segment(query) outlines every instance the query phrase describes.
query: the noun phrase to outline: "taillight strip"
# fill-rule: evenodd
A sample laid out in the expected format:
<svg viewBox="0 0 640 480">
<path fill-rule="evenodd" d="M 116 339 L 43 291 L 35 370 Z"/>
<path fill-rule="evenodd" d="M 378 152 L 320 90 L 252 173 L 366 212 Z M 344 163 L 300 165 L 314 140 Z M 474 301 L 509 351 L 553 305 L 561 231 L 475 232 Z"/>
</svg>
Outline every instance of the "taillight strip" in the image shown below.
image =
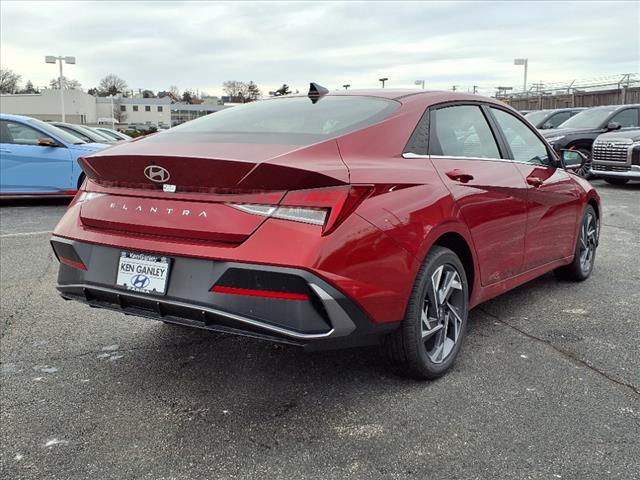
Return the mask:
<svg viewBox="0 0 640 480">
<path fill-rule="evenodd" d="M 211 292 L 216 293 L 251 296 L 287 300 L 300 300 L 304 301 L 309 300 L 309 295 L 302 293 L 283 292 L 266 290 L 249 289 L 216 285 L 211 288 Z"/>
</svg>

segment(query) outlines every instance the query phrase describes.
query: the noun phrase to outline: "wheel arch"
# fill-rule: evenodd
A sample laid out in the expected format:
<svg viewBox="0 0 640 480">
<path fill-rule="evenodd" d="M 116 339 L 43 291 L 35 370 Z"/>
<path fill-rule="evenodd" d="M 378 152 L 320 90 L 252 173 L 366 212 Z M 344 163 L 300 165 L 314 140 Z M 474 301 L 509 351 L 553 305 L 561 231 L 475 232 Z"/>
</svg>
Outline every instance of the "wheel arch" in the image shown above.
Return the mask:
<svg viewBox="0 0 640 480">
<path fill-rule="evenodd" d="M 583 139 L 576 139 L 569 142 L 568 143 L 566 147 L 567 149 L 578 148 L 583 148 L 592 151 L 592 150 L 594 139 L 587 139 L 581 138 Z"/>
<path fill-rule="evenodd" d="M 452 223 L 433 230 L 421 249 L 421 255 L 420 260 L 422 263 L 434 245 L 441 246 L 452 250 L 460 259 L 465 269 L 469 290 L 470 305 L 474 303 L 472 300 L 480 289 L 477 283 L 479 278 L 479 267 L 476 256 L 475 251 L 469 232 L 464 229 L 460 224 Z"/>
</svg>

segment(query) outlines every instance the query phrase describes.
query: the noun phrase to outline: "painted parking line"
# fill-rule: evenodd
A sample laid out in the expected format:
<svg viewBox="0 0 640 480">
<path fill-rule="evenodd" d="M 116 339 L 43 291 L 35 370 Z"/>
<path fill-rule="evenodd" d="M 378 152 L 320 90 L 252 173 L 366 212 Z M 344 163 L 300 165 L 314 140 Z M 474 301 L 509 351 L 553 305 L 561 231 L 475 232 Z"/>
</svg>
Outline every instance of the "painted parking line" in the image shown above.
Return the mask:
<svg viewBox="0 0 640 480">
<path fill-rule="evenodd" d="M 53 232 L 50 230 L 46 231 L 26 232 L 18 233 L 4 234 L 0 235 L 0 238 L 9 238 L 13 237 L 30 236 L 39 235 L 50 234 Z"/>
</svg>

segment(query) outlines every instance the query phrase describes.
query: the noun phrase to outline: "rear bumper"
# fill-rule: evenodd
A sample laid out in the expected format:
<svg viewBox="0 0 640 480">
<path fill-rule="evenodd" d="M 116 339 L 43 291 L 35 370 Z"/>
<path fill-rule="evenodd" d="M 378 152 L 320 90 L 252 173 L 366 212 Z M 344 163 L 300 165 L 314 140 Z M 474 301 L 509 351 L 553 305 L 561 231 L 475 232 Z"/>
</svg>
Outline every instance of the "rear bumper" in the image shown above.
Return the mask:
<svg viewBox="0 0 640 480">
<path fill-rule="evenodd" d="M 377 344 L 388 333 L 397 327 L 399 323 L 376 324 L 350 299 L 313 273 L 299 269 L 173 256 L 166 295 L 141 294 L 115 285 L 118 261 L 122 249 L 86 243 L 54 236 L 51 242 L 57 257 L 68 260 L 60 265 L 57 287 L 63 298 L 82 302 L 93 307 L 110 309 L 124 313 L 198 328 L 248 336 L 302 346 L 311 350 Z M 211 292 L 212 286 L 230 283 L 239 289 L 293 289 L 304 294 L 307 300 L 291 300 Z"/>
</svg>

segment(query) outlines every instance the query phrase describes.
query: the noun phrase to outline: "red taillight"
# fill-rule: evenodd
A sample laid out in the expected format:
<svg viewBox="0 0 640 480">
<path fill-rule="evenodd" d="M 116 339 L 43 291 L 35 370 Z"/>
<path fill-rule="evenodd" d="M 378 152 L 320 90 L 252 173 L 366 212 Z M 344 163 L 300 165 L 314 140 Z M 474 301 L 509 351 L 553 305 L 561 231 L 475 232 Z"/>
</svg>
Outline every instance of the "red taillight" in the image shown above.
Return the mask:
<svg viewBox="0 0 640 480">
<path fill-rule="evenodd" d="M 249 289 L 225 286 L 214 286 L 209 290 L 214 293 L 230 294 L 235 295 L 251 296 L 276 299 L 289 300 L 307 300 L 309 299 L 308 295 L 302 293 L 284 292 L 267 290 Z"/>
<path fill-rule="evenodd" d="M 351 186 L 333 187 L 318 189 L 290 191 L 279 204 L 228 204 L 233 207 L 249 213 L 288 220 L 319 225 L 323 225 L 323 235 L 330 233 L 346 218 L 351 214 L 374 188 L 368 185 L 353 185 Z"/>
</svg>

